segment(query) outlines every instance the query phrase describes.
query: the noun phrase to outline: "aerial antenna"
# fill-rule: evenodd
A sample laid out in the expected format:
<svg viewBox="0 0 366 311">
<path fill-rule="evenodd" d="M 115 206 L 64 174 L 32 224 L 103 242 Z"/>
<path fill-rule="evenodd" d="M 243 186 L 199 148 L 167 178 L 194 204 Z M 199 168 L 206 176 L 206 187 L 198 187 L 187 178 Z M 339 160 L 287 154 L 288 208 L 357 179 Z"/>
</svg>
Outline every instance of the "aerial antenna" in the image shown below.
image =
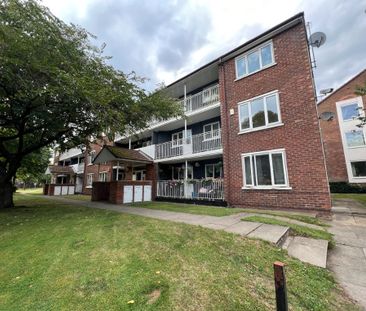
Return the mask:
<svg viewBox="0 0 366 311">
<path fill-rule="evenodd" d="M 311 60 L 312 68 L 316 68 L 316 61 L 314 51 L 314 47 L 316 47 L 318 48 L 324 44 L 326 40 L 326 35 L 322 32 L 316 32 L 313 34 L 311 33 L 310 22 L 308 22 L 307 25 L 307 27 L 309 35 L 309 39 L 308 39 L 310 47 L 311 47 Z"/>
</svg>

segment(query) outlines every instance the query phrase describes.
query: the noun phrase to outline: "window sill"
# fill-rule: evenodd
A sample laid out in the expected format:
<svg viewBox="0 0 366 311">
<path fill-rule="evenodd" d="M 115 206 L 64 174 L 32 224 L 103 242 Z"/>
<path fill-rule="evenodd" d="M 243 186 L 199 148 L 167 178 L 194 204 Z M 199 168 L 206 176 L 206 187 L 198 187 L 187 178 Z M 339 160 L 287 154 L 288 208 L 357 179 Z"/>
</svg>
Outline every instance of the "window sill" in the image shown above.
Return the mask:
<svg viewBox="0 0 366 311">
<path fill-rule="evenodd" d="M 347 148 L 352 150 L 353 149 L 359 149 L 366 148 L 366 145 L 362 145 L 358 146 L 347 146 Z"/>
<path fill-rule="evenodd" d="M 282 123 L 277 123 L 266 126 L 255 128 L 239 131 L 238 135 L 254 132 L 263 130 L 270 129 L 282 126 L 285 124 L 281 122 Z"/>
<path fill-rule="evenodd" d="M 245 186 L 241 188 L 243 189 L 241 190 L 292 190 L 292 187 L 286 186 L 280 187 L 282 186 L 266 186 L 252 187 Z"/>
<path fill-rule="evenodd" d="M 87 190 L 88 189 L 92 188 L 92 186 L 86 186 Z"/>
<path fill-rule="evenodd" d="M 278 64 L 275 62 L 262 68 L 249 74 L 245 75 L 241 77 L 238 77 L 233 81 L 236 82 L 243 79 L 251 76 L 262 71 L 272 67 Z"/>
</svg>

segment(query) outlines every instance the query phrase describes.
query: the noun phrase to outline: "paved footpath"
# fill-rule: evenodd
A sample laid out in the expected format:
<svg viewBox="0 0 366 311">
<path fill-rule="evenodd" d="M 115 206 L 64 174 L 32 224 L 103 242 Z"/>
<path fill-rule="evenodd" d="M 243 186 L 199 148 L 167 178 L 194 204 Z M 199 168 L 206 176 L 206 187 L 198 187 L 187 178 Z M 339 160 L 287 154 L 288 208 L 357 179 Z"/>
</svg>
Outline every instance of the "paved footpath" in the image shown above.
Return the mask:
<svg viewBox="0 0 366 311">
<path fill-rule="evenodd" d="M 350 201 L 348 202 L 337 200 L 336 204 L 337 206 L 333 209 L 335 213 L 332 217 L 331 227 L 329 231 L 334 234 L 336 245 L 335 249 L 328 253 L 328 268 L 334 272 L 336 278 L 350 296 L 361 304 L 366 311 L 366 210 L 364 207 L 360 210 L 359 203 Z"/>
<path fill-rule="evenodd" d="M 106 203 L 101 202 L 81 201 L 55 196 L 50 196 L 46 199 L 52 199 L 74 205 L 78 205 L 107 210 L 157 219 L 201 226 L 207 228 L 224 231 L 241 235 L 264 240 L 278 245 L 282 241 L 281 239 L 286 235 L 288 228 L 283 226 L 264 224 L 253 222 L 240 221 L 243 217 L 249 215 L 246 213 L 240 213 L 222 217 L 202 215 L 151 209 Z"/>
</svg>

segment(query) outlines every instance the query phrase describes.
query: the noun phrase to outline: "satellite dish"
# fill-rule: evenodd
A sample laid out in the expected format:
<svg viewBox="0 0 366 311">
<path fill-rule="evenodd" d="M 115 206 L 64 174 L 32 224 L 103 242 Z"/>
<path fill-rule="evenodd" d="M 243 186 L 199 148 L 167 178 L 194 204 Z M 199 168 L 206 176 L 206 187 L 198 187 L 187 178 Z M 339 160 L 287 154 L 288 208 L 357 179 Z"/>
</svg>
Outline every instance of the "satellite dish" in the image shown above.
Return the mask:
<svg viewBox="0 0 366 311">
<path fill-rule="evenodd" d="M 335 117 L 335 113 L 334 112 L 330 112 L 328 111 L 326 112 L 322 112 L 319 117 L 319 119 L 323 120 L 324 121 L 330 121 Z"/>
<path fill-rule="evenodd" d="M 320 94 L 325 95 L 330 93 L 333 92 L 333 88 L 327 88 L 329 89 L 324 89 L 320 90 Z"/>
<path fill-rule="evenodd" d="M 312 47 L 316 47 L 318 48 L 325 43 L 326 39 L 326 35 L 322 32 L 316 32 L 312 34 L 309 39 L 309 42 Z"/>
</svg>

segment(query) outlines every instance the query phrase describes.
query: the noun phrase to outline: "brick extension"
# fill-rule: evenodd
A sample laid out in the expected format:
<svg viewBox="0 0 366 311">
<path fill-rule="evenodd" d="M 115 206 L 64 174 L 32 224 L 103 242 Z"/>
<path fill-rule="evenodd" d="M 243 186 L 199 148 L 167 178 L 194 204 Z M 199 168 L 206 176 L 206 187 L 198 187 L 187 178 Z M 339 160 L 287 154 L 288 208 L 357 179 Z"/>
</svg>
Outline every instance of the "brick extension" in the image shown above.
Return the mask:
<svg viewBox="0 0 366 311">
<path fill-rule="evenodd" d="M 359 95 L 355 95 L 355 90 L 356 86 L 363 86 L 366 80 L 366 70 L 364 70 L 343 85 L 319 103 L 318 108 L 319 113 L 326 112 L 333 112 L 336 116 L 330 121 L 320 121 L 327 166 L 328 176 L 330 182 L 348 182 L 348 178 L 344 153 L 336 106 L 336 102 L 345 100 L 357 97 Z M 362 99 L 365 104 L 366 101 L 366 96 L 363 96 Z"/>
</svg>

